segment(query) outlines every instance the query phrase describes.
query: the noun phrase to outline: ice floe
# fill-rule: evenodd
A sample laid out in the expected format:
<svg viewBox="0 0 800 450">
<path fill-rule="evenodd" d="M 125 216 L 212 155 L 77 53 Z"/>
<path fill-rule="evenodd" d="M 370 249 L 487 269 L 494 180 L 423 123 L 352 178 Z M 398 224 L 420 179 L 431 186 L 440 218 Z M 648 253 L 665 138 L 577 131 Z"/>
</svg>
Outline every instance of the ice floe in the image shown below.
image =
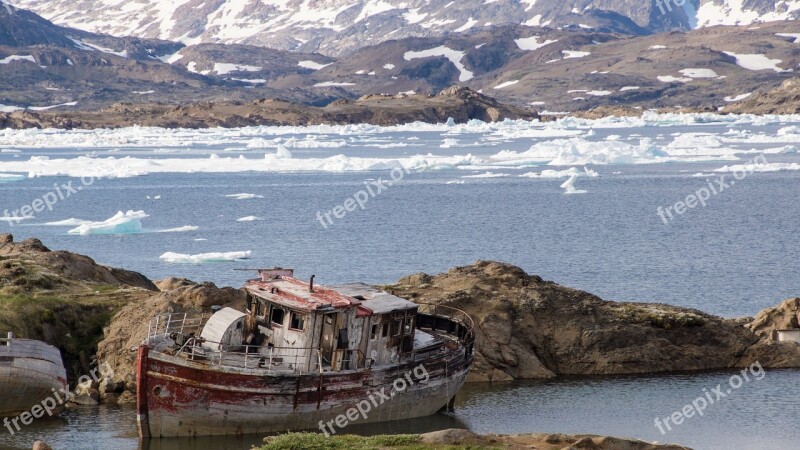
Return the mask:
<svg viewBox="0 0 800 450">
<path fill-rule="evenodd" d="M 583 171 L 582 171 L 575 167 L 570 167 L 572 168 L 561 170 L 546 169 L 539 172 L 530 172 L 520 175 L 520 177 L 533 178 L 545 178 L 554 179 L 565 178 L 574 176 L 578 177 L 582 176 L 591 177 L 598 177 L 599 173 L 584 166 Z"/>
<path fill-rule="evenodd" d="M 263 197 L 265 196 L 256 194 L 248 193 L 239 193 L 235 194 L 229 194 L 224 197 L 231 198 L 238 200 L 256 199 L 265 198 Z"/>
<path fill-rule="evenodd" d="M 25 175 L 18 174 L 14 174 L 0 173 L 0 183 L 6 182 L 10 182 L 23 180 L 27 178 Z"/>
<path fill-rule="evenodd" d="M 238 222 L 246 222 L 259 221 L 264 220 L 259 217 L 255 216 L 246 216 L 235 220 Z"/>
<path fill-rule="evenodd" d="M 559 186 L 564 190 L 564 194 L 583 194 L 589 191 L 576 189 L 575 187 L 575 182 L 579 175 L 573 174 L 563 183 Z"/>
<path fill-rule="evenodd" d="M 158 258 L 161 260 L 170 263 L 174 263 L 197 264 L 219 262 L 232 262 L 244 259 L 249 259 L 252 251 L 235 251 L 233 252 L 216 252 L 197 254 L 184 254 L 172 252 L 165 252 Z"/>
<path fill-rule="evenodd" d="M 130 210 L 126 212 L 120 211 L 109 219 L 97 222 L 85 222 L 72 229 L 68 230 L 69 234 L 87 235 L 102 234 L 127 234 L 142 233 L 143 231 L 141 220 L 150 216 L 143 211 L 136 211 Z"/>
<path fill-rule="evenodd" d="M 485 172 L 480 174 L 468 175 L 463 176 L 460 178 L 471 179 L 475 179 L 496 178 L 500 178 L 512 176 L 510 174 L 504 173 Z"/>
</svg>

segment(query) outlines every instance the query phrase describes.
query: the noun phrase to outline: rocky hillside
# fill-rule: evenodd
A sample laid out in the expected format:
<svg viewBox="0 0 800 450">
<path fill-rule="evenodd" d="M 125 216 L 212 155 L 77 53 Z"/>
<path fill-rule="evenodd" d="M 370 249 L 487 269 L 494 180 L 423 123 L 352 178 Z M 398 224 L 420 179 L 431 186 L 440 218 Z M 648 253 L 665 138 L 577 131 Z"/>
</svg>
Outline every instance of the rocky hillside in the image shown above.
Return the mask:
<svg viewBox="0 0 800 450">
<path fill-rule="evenodd" d="M 411 2 L 398 0 L 321 0 L 310 2 L 295 0 L 223 0 L 212 2 L 201 0 L 120 2 L 116 0 L 3 0 L 16 6 L 30 9 L 59 24 L 89 31 L 120 36 L 134 36 L 179 41 L 189 44 L 204 43 L 247 44 L 339 56 L 366 45 L 374 45 L 386 40 L 410 37 L 428 37 L 465 32 L 494 25 L 523 25 L 534 28 L 545 26 L 556 28 L 570 27 L 645 33 L 692 29 L 696 27 L 721 24 L 742 25 L 760 21 L 800 18 L 800 0 L 754 0 L 734 2 L 723 0 L 688 0 L 680 3 L 654 0 L 462 0 L 420 0 Z"/>
<path fill-rule="evenodd" d="M 779 87 L 772 89 L 760 92 L 726 109 L 726 111 L 734 113 L 773 114 L 797 114 L 800 110 L 800 80 L 796 77 L 785 81 Z"/>
<path fill-rule="evenodd" d="M 20 111 L 9 113 L 0 113 L 0 128 L 112 128 L 132 125 L 193 128 L 250 126 L 255 125 L 299 125 L 368 123 L 387 126 L 417 121 L 442 123 L 451 118 L 460 123 L 473 119 L 492 122 L 508 119 L 539 119 L 538 114 L 530 110 L 502 104 L 490 98 L 465 88 L 453 87 L 442 91 L 437 96 L 400 94 L 393 96 L 377 95 L 365 96 L 354 101 L 338 100 L 323 107 L 319 107 L 265 99 L 249 103 L 222 103 L 206 102 L 178 106 L 162 104 L 119 104 L 97 111 L 55 112 L 38 112 Z"/>
<path fill-rule="evenodd" d="M 396 38 L 374 45 L 363 45 L 341 58 L 238 44 L 203 44 L 191 45 L 150 39 L 113 37 L 57 26 L 30 12 L 9 7 L 0 9 L 0 112 L 98 110 L 115 103 L 142 104 L 180 104 L 191 110 L 194 103 L 245 104 L 264 99 L 321 107 L 340 99 L 353 100 L 366 95 L 433 94 L 455 84 L 477 91 L 506 103 L 552 111 L 586 111 L 601 107 L 652 108 L 687 108 L 744 112 L 792 111 L 793 102 L 773 104 L 781 99 L 768 92 L 794 76 L 800 64 L 800 36 L 796 22 L 779 21 L 752 27 L 737 26 L 704 28 L 690 32 L 644 35 L 612 27 L 535 28 L 521 25 L 475 27 L 463 32 L 431 37 Z M 346 120 L 338 116 L 336 122 L 355 122 L 363 113 Z M 68 120 L 52 122 L 56 126 L 68 126 Z M 221 124 L 228 119 L 217 119 L 205 126 Z M 246 120 L 234 120 L 230 123 L 258 123 Z M 142 108 L 158 113 L 151 105 Z M 244 116 L 258 114 L 248 110 Z"/>
<path fill-rule="evenodd" d="M 462 309 L 472 316 L 476 324 L 476 360 L 470 379 L 474 381 L 545 378 L 561 375 L 606 375 L 718 369 L 747 366 L 757 360 L 765 367 L 800 367 L 800 344 L 770 342 L 744 325 L 753 319 L 737 320 L 724 319 L 695 310 L 660 304 L 605 301 L 589 293 L 568 288 L 526 273 L 517 267 L 495 262 L 480 261 L 472 265 L 456 268 L 439 275 L 416 274 L 402 279 L 388 288 L 395 294 L 419 302 L 441 304 Z"/>
<path fill-rule="evenodd" d="M 158 288 L 140 273 L 99 265 L 88 257 L 63 251 L 51 251 L 38 240 L 30 239 L 15 244 L 11 235 L 0 233 L 0 333 L 11 331 L 20 337 L 42 340 L 61 349 L 71 378 L 87 373 L 98 343 L 103 335 L 103 329 L 117 310 L 128 304 L 135 304 L 153 294 Z"/>
</svg>

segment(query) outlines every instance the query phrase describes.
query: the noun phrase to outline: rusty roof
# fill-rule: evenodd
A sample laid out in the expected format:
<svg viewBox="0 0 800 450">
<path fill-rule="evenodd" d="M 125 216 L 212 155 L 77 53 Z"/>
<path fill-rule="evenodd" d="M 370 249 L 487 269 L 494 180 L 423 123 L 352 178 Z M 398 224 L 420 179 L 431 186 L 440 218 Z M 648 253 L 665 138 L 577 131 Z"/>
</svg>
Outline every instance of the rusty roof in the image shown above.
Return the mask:
<svg viewBox="0 0 800 450">
<path fill-rule="evenodd" d="M 318 285 L 314 286 L 313 292 L 310 291 L 308 283 L 288 276 L 280 276 L 275 278 L 264 281 L 260 279 L 249 280 L 245 287 L 249 292 L 258 297 L 291 309 L 309 311 L 330 307 L 337 309 L 343 309 L 355 305 L 359 305 L 361 302 L 353 298 L 326 287 Z"/>
</svg>

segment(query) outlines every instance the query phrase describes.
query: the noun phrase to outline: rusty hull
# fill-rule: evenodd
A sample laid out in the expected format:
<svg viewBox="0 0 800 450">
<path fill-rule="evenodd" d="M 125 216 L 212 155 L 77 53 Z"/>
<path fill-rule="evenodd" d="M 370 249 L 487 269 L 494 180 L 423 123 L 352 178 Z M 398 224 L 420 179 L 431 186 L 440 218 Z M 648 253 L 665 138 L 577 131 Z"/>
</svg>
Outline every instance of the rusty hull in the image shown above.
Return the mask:
<svg viewBox="0 0 800 450">
<path fill-rule="evenodd" d="M 434 414 L 449 403 L 463 384 L 472 362 L 472 352 L 463 351 L 456 354 L 443 352 L 441 357 L 429 357 L 423 361 L 409 361 L 398 365 L 348 371 L 296 374 L 277 374 L 264 369 L 247 369 L 213 366 L 204 361 L 194 361 L 152 350 L 145 344 L 138 349 L 137 370 L 139 389 L 137 393 L 139 434 L 144 438 L 228 435 L 281 432 L 295 430 L 318 429 L 320 421 L 327 423 L 381 389 L 388 395 L 393 391 L 393 383 L 422 363 L 429 376 L 427 384 L 417 380 L 406 389 L 372 408 L 366 419 L 360 417 L 352 423 L 365 423 L 413 418 Z"/>
</svg>

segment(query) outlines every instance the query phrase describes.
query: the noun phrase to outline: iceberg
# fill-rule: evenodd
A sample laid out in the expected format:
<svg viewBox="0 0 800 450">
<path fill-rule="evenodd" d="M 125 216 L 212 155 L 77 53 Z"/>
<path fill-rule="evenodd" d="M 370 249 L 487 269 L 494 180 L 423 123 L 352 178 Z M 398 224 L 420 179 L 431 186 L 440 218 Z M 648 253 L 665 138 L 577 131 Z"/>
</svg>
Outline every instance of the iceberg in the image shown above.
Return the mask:
<svg viewBox="0 0 800 450">
<path fill-rule="evenodd" d="M 237 222 L 246 222 L 257 221 L 264 220 L 256 216 L 246 216 L 238 219 L 237 218 Z"/>
<path fill-rule="evenodd" d="M 589 192 L 584 190 L 579 190 L 575 188 L 574 184 L 578 177 L 578 174 L 572 174 L 568 180 L 561 184 L 561 188 L 565 190 L 564 194 L 581 194 Z"/>
<path fill-rule="evenodd" d="M 68 231 L 69 234 L 87 235 L 102 234 L 133 234 L 143 232 L 142 228 L 141 219 L 149 217 L 144 211 L 136 211 L 130 210 L 126 212 L 121 211 L 105 221 L 84 223 Z"/>
<path fill-rule="evenodd" d="M 264 198 L 264 196 L 256 194 L 248 193 L 239 193 L 235 194 L 229 194 L 224 197 L 235 199 L 238 200 L 254 199 L 259 198 Z"/>
<path fill-rule="evenodd" d="M 24 175 L 18 174 L 14 174 L 0 173 L 0 183 L 18 181 L 23 180 L 27 177 Z"/>
<path fill-rule="evenodd" d="M 170 263 L 197 264 L 219 262 L 232 262 L 243 259 L 249 259 L 252 251 L 236 251 L 223 253 L 217 252 L 206 253 L 191 255 L 172 252 L 166 252 L 159 257 L 160 260 Z"/>
</svg>

